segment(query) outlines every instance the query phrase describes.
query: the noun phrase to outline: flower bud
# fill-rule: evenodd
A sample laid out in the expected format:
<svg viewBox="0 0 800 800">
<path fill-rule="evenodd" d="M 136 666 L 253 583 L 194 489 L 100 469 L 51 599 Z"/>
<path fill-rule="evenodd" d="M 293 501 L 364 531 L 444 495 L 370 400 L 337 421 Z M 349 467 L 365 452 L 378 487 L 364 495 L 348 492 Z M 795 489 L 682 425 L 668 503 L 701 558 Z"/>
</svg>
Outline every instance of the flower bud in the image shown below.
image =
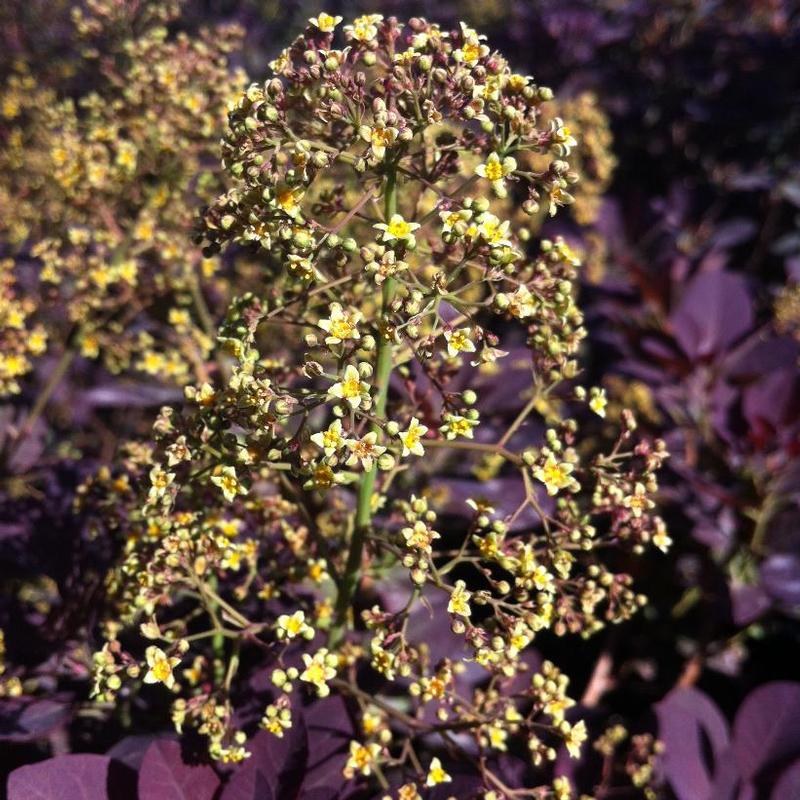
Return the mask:
<svg viewBox="0 0 800 800">
<path fill-rule="evenodd" d="M 388 471 L 394 468 L 396 464 L 396 460 L 394 456 L 389 453 L 383 453 L 378 457 L 377 463 L 379 470 L 384 471 Z"/>
</svg>

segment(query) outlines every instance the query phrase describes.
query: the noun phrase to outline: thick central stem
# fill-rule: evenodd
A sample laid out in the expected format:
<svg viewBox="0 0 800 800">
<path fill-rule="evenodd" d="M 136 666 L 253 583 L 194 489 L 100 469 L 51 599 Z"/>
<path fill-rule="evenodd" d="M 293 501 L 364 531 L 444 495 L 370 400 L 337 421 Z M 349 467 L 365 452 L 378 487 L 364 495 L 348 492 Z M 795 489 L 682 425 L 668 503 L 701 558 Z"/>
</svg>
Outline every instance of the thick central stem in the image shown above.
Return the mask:
<svg viewBox="0 0 800 800">
<path fill-rule="evenodd" d="M 357 505 L 352 536 L 346 564 L 340 583 L 337 596 L 335 622 L 331 631 L 330 642 L 333 646 L 343 637 L 347 622 L 347 617 L 358 582 L 364 545 L 372 517 L 372 500 L 377 473 L 377 463 L 362 476 L 358 490 Z M 385 420 L 389 384 L 392 368 L 392 354 L 393 344 L 390 337 L 379 331 L 374 376 L 374 384 L 377 390 L 374 399 L 374 418 Z M 397 211 L 396 167 L 392 165 L 386 176 L 384 213 L 387 223 Z M 382 292 L 382 313 L 385 319 L 396 290 L 396 281 L 389 276 L 384 282 Z M 372 429 L 379 433 L 380 427 L 374 423 Z"/>
</svg>

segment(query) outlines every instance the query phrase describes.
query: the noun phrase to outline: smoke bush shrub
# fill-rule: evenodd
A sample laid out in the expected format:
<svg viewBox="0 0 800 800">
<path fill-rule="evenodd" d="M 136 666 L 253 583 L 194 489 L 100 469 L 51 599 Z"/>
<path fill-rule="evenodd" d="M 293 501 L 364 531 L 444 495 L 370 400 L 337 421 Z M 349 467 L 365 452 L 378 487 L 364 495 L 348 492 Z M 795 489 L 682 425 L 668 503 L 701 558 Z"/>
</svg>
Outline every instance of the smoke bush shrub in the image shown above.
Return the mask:
<svg viewBox="0 0 800 800">
<path fill-rule="evenodd" d="M 553 92 L 517 73 L 466 24 L 451 32 L 425 21 L 364 16 L 343 27 L 344 48 L 333 47 L 341 19 L 321 13 L 271 65 L 273 77 L 248 87 L 232 106 L 221 151 L 232 187 L 208 207 L 198 239 L 208 257 L 233 244 L 264 250 L 261 285 L 235 299 L 219 332 L 215 365 L 187 392 L 184 406 L 162 408 L 150 442 L 129 444 L 115 469 L 103 469 L 81 487 L 80 504 L 100 535 L 115 530 L 125 554 L 107 579 L 111 603 L 103 624 L 106 642 L 95 656 L 94 697 L 103 705 L 125 704 L 148 683 L 169 694 L 174 727 L 204 735 L 212 758 L 231 765 L 247 760 L 267 736 L 290 740 L 325 697 L 342 698 L 353 723 L 338 779 L 408 800 L 444 783 L 481 797 L 570 795 L 569 780 L 539 770 L 529 791 L 507 785 L 502 764 L 512 753 L 536 767 L 555 761 L 560 746 L 577 758 L 588 735 L 585 721 L 570 712 L 569 678 L 553 663 L 531 661 L 529 645 L 545 632 L 581 640 L 627 618 L 646 602 L 617 556 L 670 547 L 670 538 L 654 509 L 658 470 L 667 455 L 663 442 L 640 438 L 629 411 L 609 451 L 597 452 L 581 435 L 580 417 L 605 414 L 605 392 L 581 384 L 577 355 L 585 331 L 574 288 L 581 261 L 563 240 L 537 238 L 538 223 L 572 201 L 574 135 L 559 117 L 545 112 Z M 650 782 L 655 744 L 647 735 L 634 740 L 629 773 L 637 787 Z M 510 423 L 489 399 L 512 359 L 522 380 L 499 389 Z M 599 753 L 614 752 L 621 731 L 609 728 L 594 744 Z M 496 215 L 520 206 L 533 223 Z"/>
</svg>

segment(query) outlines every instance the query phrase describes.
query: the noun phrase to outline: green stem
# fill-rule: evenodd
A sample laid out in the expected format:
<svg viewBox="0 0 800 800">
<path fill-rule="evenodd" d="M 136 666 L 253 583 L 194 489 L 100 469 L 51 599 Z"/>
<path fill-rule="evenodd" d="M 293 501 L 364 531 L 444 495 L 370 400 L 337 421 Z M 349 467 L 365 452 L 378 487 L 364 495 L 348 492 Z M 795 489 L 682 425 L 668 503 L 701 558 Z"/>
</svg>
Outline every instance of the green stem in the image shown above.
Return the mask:
<svg viewBox="0 0 800 800">
<path fill-rule="evenodd" d="M 46 384 L 37 397 L 33 407 L 22 424 L 10 448 L 10 453 L 14 455 L 19 447 L 30 434 L 39 418 L 45 410 L 52 396 L 69 369 L 76 355 L 75 351 L 67 348 L 63 353 L 50 375 Z"/>
<path fill-rule="evenodd" d="M 364 474 L 359 485 L 354 526 L 346 563 L 338 589 L 335 613 L 335 622 L 330 631 L 329 644 L 334 647 L 343 637 L 347 624 L 347 617 L 357 586 L 365 541 L 372 520 L 372 501 L 377 473 L 377 464 Z M 374 417 L 378 420 L 385 420 L 389 384 L 393 363 L 393 344 L 390 338 L 380 334 L 378 342 L 373 384 L 377 387 L 374 404 Z M 397 210 L 397 165 L 392 165 L 386 175 L 384 214 L 387 222 Z M 390 277 L 384 281 L 382 292 L 382 310 L 385 318 L 396 291 L 396 281 Z M 379 432 L 380 426 L 377 422 L 372 424 L 372 430 Z"/>
</svg>

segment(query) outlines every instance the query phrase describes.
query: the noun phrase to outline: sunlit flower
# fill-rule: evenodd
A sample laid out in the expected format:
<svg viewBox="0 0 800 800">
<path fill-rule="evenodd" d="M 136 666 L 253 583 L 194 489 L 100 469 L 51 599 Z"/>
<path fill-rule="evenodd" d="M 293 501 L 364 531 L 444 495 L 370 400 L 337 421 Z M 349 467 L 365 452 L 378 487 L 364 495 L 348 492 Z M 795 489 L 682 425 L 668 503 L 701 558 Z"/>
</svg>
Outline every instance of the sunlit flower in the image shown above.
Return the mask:
<svg viewBox="0 0 800 800">
<path fill-rule="evenodd" d="M 475 66 L 481 58 L 489 54 L 489 48 L 480 41 L 486 37 L 479 34 L 462 22 L 460 23 L 463 40 L 462 47 L 454 51 L 453 55 L 456 60 L 464 63 L 468 66 Z"/>
<path fill-rule="evenodd" d="M 150 645 L 145 652 L 145 657 L 148 670 L 143 679 L 146 684 L 162 683 L 168 688 L 172 688 L 175 683 L 175 678 L 173 672 L 174 667 L 180 663 L 180 658 L 174 656 L 170 657 L 155 645 Z"/>
<path fill-rule="evenodd" d="M 588 737 L 588 732 L 584 721 L 581 720 L 570 726 L 569 732 L 564 735 L 565 745 L 571 757 L 575 758 L 579 758 L 582 744 Z"/>
<path fill-rule="evenodd" d="M 356 774 L 360 774 L 363 776 L 369 776 L 372 772 L 373 765 L 381 751 L 381 746 L 374 742 L 363 744 L 357 741 L 351 741 L 348 761 L 343 769 L 343 773 L 346 778 L 351 778 Z"/>
<path fill-rule="evenodd" d="M 428 428 L 420 423 L 416 417 L 412 417 L 408 428 L 398 434 L 402 444 L 402 457 L 412 454 L 418 456 L 424 455 L 424 448 L 421 439 L 428 432 Z"/>
<path fill-rule="evenodd" d="M 289 66 L 290 62 L 289 51 L 285 49 L 273 60 L 268 63 L 269 68 L 276 74 L 280 74 Z"/>
<path fill-rule="evenodd" d="M 535 467 L 533 471 L 534 477 L 545 485 L 548 495 L 552 496 L 556 494 L 561 490 L 566 488 L 572 485 L 574 480 L 571 476 L 574 469 L 574 465 L 567 462 L 560 462 L 551 454 L 547 456 L 543 465 Z"/>
<path fill-rule="evenodd" d="M 438 757 L 434 757 L 431 761 L 426 778 L 425 785 L 430 787 L 449 782 L 453 779 L 451 777 L 443 768 L 440 760 Z"/>
<path fill-rule="evenodd" d="M 336 676 L 336 670 L 333 665 L 336 661 L 336 657 L 330 655 L 326 648 L 322 648 L 312 656 L 307 653 L 302 654 L 305 669 L 299 676 L 301 680 L 315 686 L 319 697 L 325 697 L 331 694 L 327 682 Z"/>
<path fill-rule="evenodd" d="M 234 466 L 226 466 L 220 468 L 217 474 L 212 476 L 211 482 L 220 488 L 226 500 L 229 502 L 233 501 L 239 494 L 247 494 L 247 489 L 239 482 Z"/>
<path fill-rule="evenodd" d="M 393 214 L 388 223 L 378 223 L 372 226 L 382 232 L 381 240 L 386 243 L 394 241 L 399 241 L 408 244 L 415 242 L 414 231 L 420 228 L 420 224 L 406 221 L 400 214 Z"/>
<path fill-rule="evenodd" d="M 286 214 L 294 218 L 299 216 L 301 211 L 300 205 L 304 193 L 301 187 L 279 187 L 275 196 L 275 203 Z"/>
<path fill-rule="evenodd" d="M 309 439 L 323 450 L 328 458 L 344 446 L 345 442 L 343 434 L 342 423 L 340 419 L 335 419 L 326 430 L 313 434 Z"/>
<path fill-rule="evenodd" d="M 361 406 L 365 398 L 369 396 L 369 385 L 362 380 L 357 368 L 352 365 L 348 365 L 345 369 L 342 379 L 332 385 L 328 391 L 328 397 L 344 400 L 354 409 Z"/>
<path fill-rule="evenodd" d="M 401 533 L 405 540 L 408 547 L 419 550 L 430 554 L 432 541 L 436 539 L 440 538 L 440 534 L 429 527 L 426 523 L 421 520 L 417 520 L 413 525 L 402 529 Z"/>
<path fill-rule="evenodd" d="M 383 16 L 379 14 L 369 14 L 360 16 L 354 19 L 352 25 L 346 25 L 344 28 L 345 33 L 350 37 L 361 42 L 366 42 L 373 41 L 377 35 L 377 24 L 383 20 Z"/>
<path fill-rule="evenodd" d="M 370 150 L 373 156 L 379 161 L 384 159 L 386 153 L 386 149 L 394 144 L 397 138 L 399 132 L 396 127 L 388 126 L 362 126 L 359 130 L 359 134 L 366 142 L 370 144 Z"/>
<path fill-rule="evenodd" d="M 475 169 L 476 174 L 492 182 L 493 186 L 502 187 L 504 184 L 504 179 L 516 170 L 517 166 L 517 162 L 513 157 L 509 156 L 502 159 L 496 152 L 492 152 L 485 163 L 479 164 Z"/>
<path fill-rule="evenodd" d="M 606 415 L 606 409 L 608 402 L 606 395 L 605 390 L 598 390 L 593 393 L 588 404 L 591 410 L 603 419 Z"/>
<path fill-rule="evenodd" d="M 165 495 L 168 489 L 173 483 L 175 479 L 175 473 L 165 471 L 161 466 L 157 465 L 151 469 L 149 476 L 151 481 L 151 487 L 148 497 L 151 502 L 161 498 Z"/>
<path fill-rule="evenodd" d="M 329 306 L 329 318 L 321 319 L 317 325 L 328 334 L 325 340 L 327 344 L 338 344 L 348 339 L 360 339 L 357 324 L 361 318 L 361 312 L 354 309 L 343 310 L 341 304 L 334 302 Z"/>
<path fill-rule="evenodd" d="M 438 429 L 444 434 L 446 439 L 453 440 L 460 435 L 471 440 L 474 436 L 473 429 L 477 426 L 478 421 L 459 415 L 447 413 L 444 418 L 444 424 Z"/>
<path fill-rule="evenodd" d="M 344 19 L 340 16 L 333 16 L 325 12 L 320 12 L 317 17 L 309 18 L 309 23 L 324 33 L 332 33 L 337 25 Z"/>
<path fill-rule="evenodd" d="M 452 614 L 468 618 L 471 614 L 471 609 L 469 603 L 472 594 L 466 590 L 466 583 L 462 580 L 458 580 L 455 585 L 450 597 L 447 610 Z"/>
<path fill-rule="evenodd" d="M 375 459 L 386 451 L 386 447 L 377 444 L 377 433 L 372 430 L 359 439 L 349 439 L 345 440 L 345 444 L 350 451 L 350 455 L 345 463 L 349 466 L 353 466 L 359 462 L 364 470 L 368 471 L 372 469 Z"/>
<path fill-rule="evenodd" d="M 659 516 L 654 519 L 655 531 L 652 536 L 652 542 L 658 549 L 665 553 L 667 553 L 673 542 L 668 533 L 665 523 Z"/>
<path fill-rule="evenodd" d="M 632 495 L 625 496 L 622 501 L 623 506 L 631 510 L 634 517 L 641 517 L 642 513 L 654 507 L 654 502 L 647 497 L 647 490 L 643 483 L 637 482 L 634 487 L 634 491 Z"/>
<path fill-rule="evenodd" d="M 461 223 L 467 223 L 471 218 L 473 212 L 469 209 L 457 209 L 454 210 L 439 212 L 439 216 L 442 222 L 442 230 L 443 234 L 453 232 L 456 227 Z"/>
<path fill-rule="evenodd" d="M 284 614 L 279 616 L 277 620 L 277 635 L 279 639 L 293 639 L 299 636 L 308 639 L 314 638 L 314 629 L 305 622 L 305 614 L 301 609 L 290 615 Z"/>
<path fill-rule="evenodd" d="M 447 345 L 447 352 L 450 357 L 455 357 L 461 352 L 471 353 L 476 351 L 476 347 L 471 338 L 472 333 L 472 329 L 468 328 L 464 328 L 456 330 L 449 329 L 444 331 L 444 335 Z"/>
</svg>

